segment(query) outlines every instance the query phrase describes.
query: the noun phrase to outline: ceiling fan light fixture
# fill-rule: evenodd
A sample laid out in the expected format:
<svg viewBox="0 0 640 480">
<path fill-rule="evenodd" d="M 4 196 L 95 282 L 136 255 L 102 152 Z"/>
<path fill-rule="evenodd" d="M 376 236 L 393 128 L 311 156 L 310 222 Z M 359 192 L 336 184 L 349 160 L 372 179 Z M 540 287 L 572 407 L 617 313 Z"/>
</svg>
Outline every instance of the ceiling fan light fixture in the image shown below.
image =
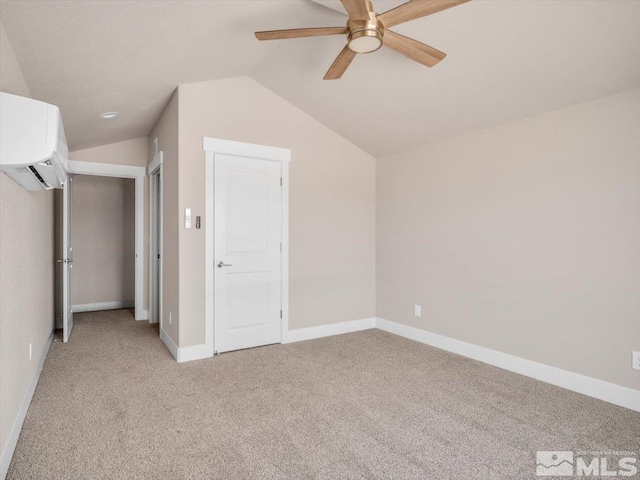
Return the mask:
<svg viewBox="0 0 640 480">
<path fill-rule="evenodd" d="M 382 38 L 382 34 L 376 30 L 362 30 L 360 31 L 354 32 L 350 35 L 348 43 L 350 49 L 356 53 L 361 54 L 373 52 L 379 49 L 383 43 Z"/>
<path fill-rule="evenodd" d="M 301 28 L 254 32 L 257 40 L 267 40 L 286 39 L 347 34 L 347 44 L 338 55 L 325 75 L 323 80 L 335 80 L 341 78 L 357 55 L 376 51 L 383 45 L 424 66 L 432 67 L 445 58 L 446 54 L 430 46 L 387 29 L 419 18 L 425 17 L 470 1 L 470 0 L 407 0 L 401 5 L 379 14 L 376 13 L 370 0 L 340 0 L 349 17 L 346 27 L 323 27 Z"/>
</svg>

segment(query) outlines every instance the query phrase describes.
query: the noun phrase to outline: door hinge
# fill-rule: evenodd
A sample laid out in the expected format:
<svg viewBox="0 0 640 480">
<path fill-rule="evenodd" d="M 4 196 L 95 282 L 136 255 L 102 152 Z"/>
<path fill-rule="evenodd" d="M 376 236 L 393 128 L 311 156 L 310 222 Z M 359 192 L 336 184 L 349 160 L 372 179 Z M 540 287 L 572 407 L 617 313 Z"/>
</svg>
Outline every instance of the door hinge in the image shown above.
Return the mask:
<svg viewBox="0 0 640 480">
<path fill-rule="evenodd" d="M 282 320 L 283 313 L 281 309 L 280 312 L 280 317 Z"/>
<path fill-rule="evenodd" d="M 281 176 L 280 181 L 280 186 L 283 186 L 283 179 Z"/>
<path fill-rule="evenodd" d="M 282 243 L 280 243 L 280 252 L 284 251 L 283 250 Z"/>
</svg>

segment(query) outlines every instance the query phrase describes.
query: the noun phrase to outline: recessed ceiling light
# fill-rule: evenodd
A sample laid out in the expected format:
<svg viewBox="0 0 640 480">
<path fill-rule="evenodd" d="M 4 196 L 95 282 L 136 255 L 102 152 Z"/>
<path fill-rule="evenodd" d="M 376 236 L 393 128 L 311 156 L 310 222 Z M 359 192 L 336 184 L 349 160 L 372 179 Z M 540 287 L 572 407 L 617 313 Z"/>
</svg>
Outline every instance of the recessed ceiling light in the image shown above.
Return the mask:
<svg viewBox="0 0 640 480">
<path fill-rule="evenodd" d="M 101 114 L 100 117 L 100 118 L 105 119 L 109 119 L 117 117 L 119 114 L 119 112 L 111 111 L 113 112 L 106 112 Z"/>
</svg>

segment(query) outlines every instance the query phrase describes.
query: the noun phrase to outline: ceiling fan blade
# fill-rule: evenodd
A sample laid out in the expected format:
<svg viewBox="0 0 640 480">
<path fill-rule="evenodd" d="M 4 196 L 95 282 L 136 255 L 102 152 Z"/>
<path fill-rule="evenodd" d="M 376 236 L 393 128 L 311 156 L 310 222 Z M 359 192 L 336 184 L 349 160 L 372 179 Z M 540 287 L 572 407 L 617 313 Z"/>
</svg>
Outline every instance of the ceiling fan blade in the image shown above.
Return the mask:
<svg viewBox="0 0 640 480">
<path fill-rule="evenodd" d="M 408 2 L 377 16 L 378 20 L 387 28 L 419 18 L 444 10 L 467 2 L 471 0 L 410 0 Z"/>
<path fill-rule="evenodd" d="M 341 0 L 341 1 L 351 20 L 369 20 L 369 6 L 370 4 L 368 0 Z"/>
<path fill-rule="evenodd" d="M 331 35 L 345 34 L 349 31 L 347 27 L 324 27 L 320 28 L 305 28 L 297 29 L 279 30 L 255 32 L 255 35 L 258 40 L 267 40 L 284 39 L 308 37 Z"/>
<path fill-rule="evenodd" d="M 386 30 L 383 38 L 383 44 L 410 59 L 426 66 L 431 67 L 435 65 L 447 55 L 427 45 L 389 30 Z"/>
<path fill-rule="evenodd" d="M 341 78 L 344 73 L 351 63 L 355 57 L 356 53 L 350 49 L 348 45 L 345 47 L 334 61 L 324 77 L 324 80 L 332 80 Z"/>
</svg>

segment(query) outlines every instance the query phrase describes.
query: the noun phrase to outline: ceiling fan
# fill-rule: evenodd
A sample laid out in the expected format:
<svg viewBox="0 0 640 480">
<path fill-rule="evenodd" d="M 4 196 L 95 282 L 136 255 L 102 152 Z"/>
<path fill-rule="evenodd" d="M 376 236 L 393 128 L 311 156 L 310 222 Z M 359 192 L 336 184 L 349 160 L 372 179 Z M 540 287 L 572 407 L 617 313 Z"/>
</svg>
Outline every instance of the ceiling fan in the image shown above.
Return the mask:
<svg viewBox="0 0 640 480">
<path fill-rule="evenodd" d="M 427 45 L 389 30 L 393 26 L 432 14 L 464 3 L 471 0 L 411 0 L 395 8 L 380 14 L 375 13 L 370 0 L 341 0 L 349 16 L 346 27 L 306 28 L 255 32 L 257 40 L 269 40 L 347 34 L 347 44 L 335 60 L 325 75 L 324 80 L 340 79 L 357 54 L 374 52 L 384 45 L 416 62 L 432 67 L 447 55 Z"/>
</svg>

